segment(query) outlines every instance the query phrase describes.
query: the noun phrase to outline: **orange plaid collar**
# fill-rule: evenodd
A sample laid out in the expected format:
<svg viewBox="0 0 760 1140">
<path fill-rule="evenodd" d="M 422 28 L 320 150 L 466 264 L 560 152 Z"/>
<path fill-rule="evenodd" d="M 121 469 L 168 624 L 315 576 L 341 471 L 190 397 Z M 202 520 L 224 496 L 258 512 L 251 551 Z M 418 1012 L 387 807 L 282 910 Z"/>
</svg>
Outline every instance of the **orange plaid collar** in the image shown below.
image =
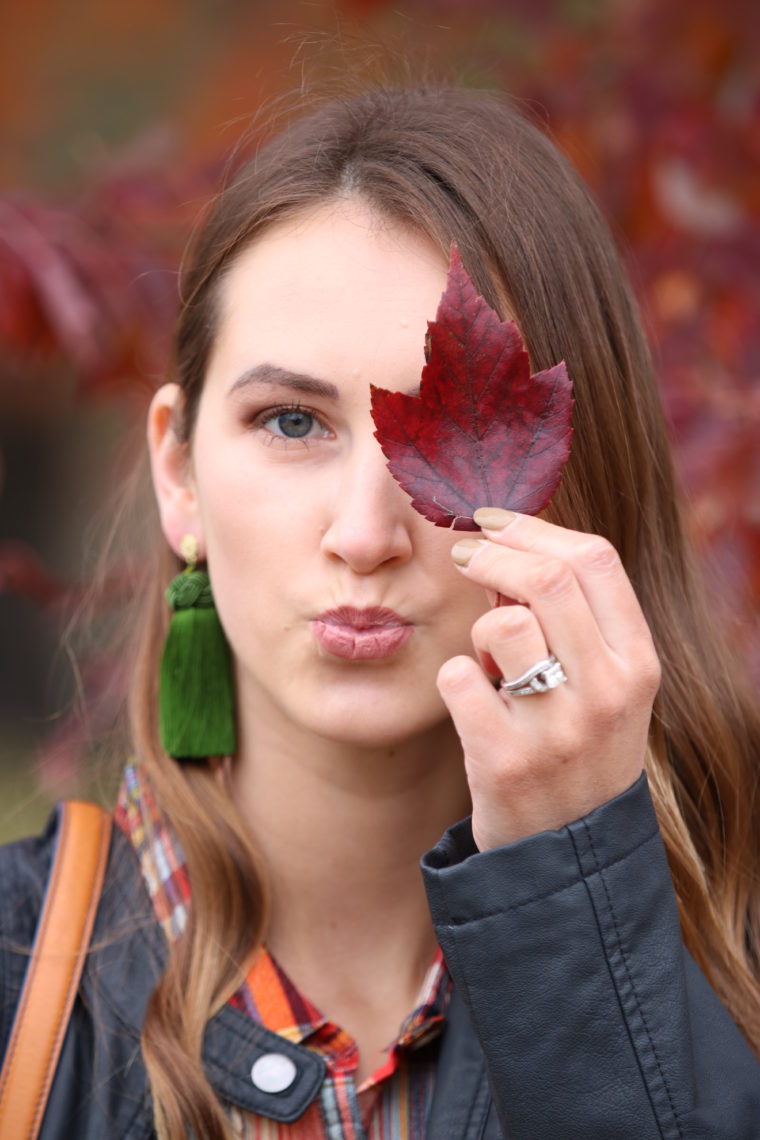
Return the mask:
<svg viewBox="0 0 760 1140">
<path fill-rule="evenodd" d="M 317 1050 L 325 1059 L 331 1072 L 351 1073 L 357 1068 L 358 1052 L 353 1038 L 343 1029 L 331 1021 L 298 990 L 266 948 L 262 947 L 255 957 L 244 983 L 231 1000 L 232 1004 L 245 1011 L 256 1021 L 295 1043 L 303 1043 Z M 412 1011 L 404 1021 L 394 1042 L 389 1045 L 386 1060 L 363 1087 L 376 1083 L 396 1070 L 401 1053 L 406 1049 L 417 1048 L 439 1032 L 447 1009 L 451 991 L 451 982 L 441 950 L 438 948 L 419 992 Z"/>
<path fill-rule="evenodd" d="M 139 766 L 131 764 L 126 767 L 115 811 L 115 821 L 129 837 L 136 852 L 157 917 L 171 942 L 182 933 L 191 896 L 184 857 L 177 838 L 161 815 L 145 773 Z M 300 992 L 265 947 L 261 947 L 255 957 L 243 984 L 230 1000 L 231 1005 L 245 1012 L 260 1024 L 295 1043 L 303 1043 L 319 1052 L 325 1059 L 331 1074 L 348 1074 L 357 1070 L 358 1049 L 351 1035 L 331 1021 Z M 419 1047 L 439 1032 L 449 1003 L 452 985 L 441 950 L 437 949 L 412 1010 L 401 1026 L 395 1041 L 389 1044 L 386 1060 L 362 1088 L 379 1082 L 396 1070 L 402 1051 Z"/>
</svg>

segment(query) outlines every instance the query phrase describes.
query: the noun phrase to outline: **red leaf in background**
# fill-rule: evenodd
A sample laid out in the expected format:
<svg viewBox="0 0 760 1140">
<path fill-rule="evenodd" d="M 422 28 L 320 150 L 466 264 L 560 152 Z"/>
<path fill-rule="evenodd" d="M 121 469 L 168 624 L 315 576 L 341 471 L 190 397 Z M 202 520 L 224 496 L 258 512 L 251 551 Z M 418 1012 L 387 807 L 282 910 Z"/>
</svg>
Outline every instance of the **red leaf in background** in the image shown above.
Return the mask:
<svg viewBox="0 0 760 1140">
<path fill-rule="evenodd" d="M 450 270 L 435 321 L 428 323 L 428 359 L 422 373 L 419 397 L 371 386 L 372 412 L 378 438 L 392 474 L 411 498 L 415 509 L 434 524 L 462 530 L 478 530 L 471 516 L 481 506 L 503 507 L 534 515 L 547 506 L 560 481 L 562 468 L 570 452 L 572 387 L 564 362 L 531 376 L 528 357 L 515 323 L 502 320 L 477 292 L 462 263 L 458 250 L 452 245 Z"/>
<path fill-rule="evenodd" d="M 0 595 L 9 594 L 48 608 L 65 610 L 81 600 L 88 592 L 88 584 L 68 582 L 59 577 L 27 543 L 16 539 L 0 540 Z M 98 592 L 99 602 L 102 607 L 120 604 L 134 593 L 139 577 L 137 565 L 125 561 L 111 570 Z"/>
<path fill-rule="evenodd" d="M 26 544 L 18 540 L 5 540 L 0 543 L 0 593 L 10 593 L 41 605 L 50 606 L 64 603 L 71 598 L 72 588 L 66 584 L 46 566 L 40 556 Z"/>
</svg>

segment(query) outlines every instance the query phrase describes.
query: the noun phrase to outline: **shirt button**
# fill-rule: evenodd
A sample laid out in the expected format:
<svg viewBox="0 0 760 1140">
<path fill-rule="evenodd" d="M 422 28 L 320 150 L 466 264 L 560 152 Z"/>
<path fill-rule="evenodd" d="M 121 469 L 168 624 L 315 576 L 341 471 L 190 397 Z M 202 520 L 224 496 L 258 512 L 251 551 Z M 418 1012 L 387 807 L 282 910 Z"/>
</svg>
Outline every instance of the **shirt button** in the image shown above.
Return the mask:
<svg viewBox="0 0 760 1140">
<path fill-rule="evenodd" d="M 296 1077 L 297 1071 L 295 1063 L 286 1055 L 278 1053 L 270 1053 L 260 1056 L 254 1063 L 251 1070 L 251 1081 L 260 1090 L 267 1093 L 281 1093 L 288 1089 L 293 1083 Z"/>
</svg>

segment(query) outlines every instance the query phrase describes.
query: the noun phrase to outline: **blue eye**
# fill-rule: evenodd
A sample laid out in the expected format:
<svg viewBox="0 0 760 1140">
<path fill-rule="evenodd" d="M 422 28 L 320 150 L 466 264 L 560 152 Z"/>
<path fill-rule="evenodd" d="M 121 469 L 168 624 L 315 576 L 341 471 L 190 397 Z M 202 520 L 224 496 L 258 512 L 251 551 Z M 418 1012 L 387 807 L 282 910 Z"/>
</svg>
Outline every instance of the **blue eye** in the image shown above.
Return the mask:
<svg viewBox="0 0 760 1140">
<path fill-rule="evenodd" d="M 271 436 L 284 440 L 307 440 L 325 437 L 329 432 L 316 413 L 300 406 L 295 405 L 277 407 L 268 410 L 257 417 L 259 426 Z"/>
<path fill-rule="evenodd" d="M 314 424 L 314 417 L 309 413 L 299 409 L 282 412 L 269 421 L 268 425 L 272 431 L 271 424 L 275 422 L 279 433 L 289 438 L 301 438 L 307 436 Z"/>
</svg>

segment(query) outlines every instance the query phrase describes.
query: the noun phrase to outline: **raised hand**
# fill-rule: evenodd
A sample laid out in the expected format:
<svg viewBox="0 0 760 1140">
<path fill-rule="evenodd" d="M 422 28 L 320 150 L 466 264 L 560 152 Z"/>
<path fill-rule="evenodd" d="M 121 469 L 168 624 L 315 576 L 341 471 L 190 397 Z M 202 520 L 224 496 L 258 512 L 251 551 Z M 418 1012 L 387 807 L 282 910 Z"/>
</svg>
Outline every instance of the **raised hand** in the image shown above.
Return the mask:
<svg viewBox="0 0 760 1140">
<path fill-rule="evenodd" d="M 462 574 L 486 589 L 496 605 L 476 622 L 471 633 L 479 663 L 465 656 L 448 659 L 438 673 L 438 687 L 461 737 L 473 805 L 473 835 L 481 851 L 569 823 L 625 790 L 639 777 L 644 764 L 652 704 L 660 682 L 660 666 L 645 618 L 615 549 L 603 538 L 562 528 L 540 519 L 485 507 L 474 515 L 484 537 L 459 541 L 451 553 Z M 568 679 L 545 693 L 513 696 L 493 684 L 498 677 L 510 682 L 554 653 Z"/>
</svg>

